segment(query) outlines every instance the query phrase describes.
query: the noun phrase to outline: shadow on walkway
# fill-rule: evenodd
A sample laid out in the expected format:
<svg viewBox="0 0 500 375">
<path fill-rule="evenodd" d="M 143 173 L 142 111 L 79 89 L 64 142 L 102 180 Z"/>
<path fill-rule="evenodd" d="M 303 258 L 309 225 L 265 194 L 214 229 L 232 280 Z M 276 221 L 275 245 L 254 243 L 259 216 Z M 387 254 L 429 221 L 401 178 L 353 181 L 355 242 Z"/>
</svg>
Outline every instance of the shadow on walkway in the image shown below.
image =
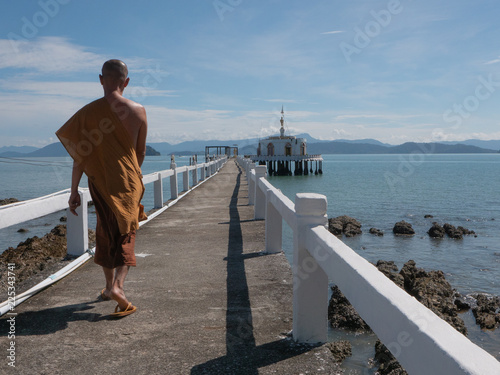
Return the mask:
<svg viewBox="0 0 500 375">
<path fill-rule="evenodd" d="M 39 310 L 20 313 L 14 316 L 9 315 L 9 313 L 5 314 L 0 321 L 0 332 L 9 332 L 10 323 L 8 320 L 13 317 L 15 318 L 16 336 L 43 335 L 51 334 L 61 330 L 65 330 L 70 322 L 81 321 L 86 321 L 93 322 L 101 320 L 108 319 L 108 317 L 97 313 L 90 313 L 85 312 L 94 308 L 93 304 L 99 302 L 99 300 L 89 302 Z"/>
<path fill-rule="evenodd" d="M 290 339 L 277 340 L 257 347 L 255 341 L 252 318 L 252 313 L 248 286 L 245 269 L 245 260 L 258 255 L 252 254 L 243 254 L 243 241 L 240 216 L 238 209 L 238 196 L 242 172 L 240 166 L 235 188 L 232 195 L 229 208 L 230 215 L 229 230 L 229 239 L 227 261 L 227 283 L 226 344 L 226 355 L 196 366 L 192 368 L 191 374 L 195 375 L 202 374 L 247 374 L 258 375 L 258 369 L 296 356 L 312 350 L 315 346 L 307 345 L 297 345 Z"/>
</svg>

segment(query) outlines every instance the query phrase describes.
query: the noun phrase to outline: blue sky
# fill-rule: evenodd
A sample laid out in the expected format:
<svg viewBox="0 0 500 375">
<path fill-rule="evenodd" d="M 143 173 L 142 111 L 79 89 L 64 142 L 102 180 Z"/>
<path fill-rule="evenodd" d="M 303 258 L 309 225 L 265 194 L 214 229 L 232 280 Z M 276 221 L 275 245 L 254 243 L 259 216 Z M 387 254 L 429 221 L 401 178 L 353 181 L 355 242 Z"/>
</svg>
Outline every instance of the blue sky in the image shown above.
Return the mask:
<svg viewBox="0 0 500 375">
<path fill-rule="evenodd" d="M 319 139 L 351 139 L 374 138 L 394 145 L 409 141 L 431 141 L 477 139 L 500 139 L 500 3 L 495 0 L 418 1 L 414 0 L 355 1 L 336 0 L 311 2 L 295 0 L 195 0 L 167 1 L 28 0 L 4 2 L 0 17 L 0 146 L 15 145 L 43 146 L 56 141 L 54 133 L 73 113 L 87 103 L 102 96 L 98 77 L 103 61 L 117 57 L 128 63 L 131 82 L 124 95 L 145 105 L 149 122 L 148 142 L 177 142 L 196 139 L 242 139 L 250 137 L 265 137 L 278 131 L 281 106 L 285 108 L 287 132 L 291 134 L 306 132 Z"/>
</svg>

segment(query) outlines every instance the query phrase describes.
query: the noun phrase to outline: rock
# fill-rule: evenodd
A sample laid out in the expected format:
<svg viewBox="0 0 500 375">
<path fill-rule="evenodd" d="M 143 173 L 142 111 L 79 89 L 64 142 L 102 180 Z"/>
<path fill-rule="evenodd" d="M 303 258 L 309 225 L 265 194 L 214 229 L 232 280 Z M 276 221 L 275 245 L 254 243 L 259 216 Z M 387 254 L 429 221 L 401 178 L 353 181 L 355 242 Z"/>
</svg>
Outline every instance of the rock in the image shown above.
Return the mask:
<svg viewBox="0 0 500 375">
<path fill-rule="evenodd" d="M 472 310 L 474 316 L 478 325 L 483 329 L 494 329 L 500 326 L 500 297 L 489 296 L 482 294 L 478 294 L 473 296 L 476 300 L 477 305 Z"/>
<path fill-rule="evenodd" d="M 428 231 L 429 236 L 435 238 L 443 238 L 447 234 L 450 238 L 457 239 L 463 239 L 463 235 L 475 235 L 475 232 L 461 226 L 457 228 L 451 224 L 445 223 L 442 227 L 439 223 L 434 222 L 432 227 Z"/>
<path fill-rule="evenodd" d="M 466 311 L 470 309 L 471 307 L 470 303 L 468 302 L 466 298 L 462 296 L 458 293 L 456 293 L 454 303 L 457 308 L 458 312 L 461 313 Z"/>
<path fill-rule="evenodd" d="M 332 327 L 337 328 L 345 328 L 357 332 L 371 332 L 370 328 L 359 315 L 337 286 L 332 286 L 332 296 L 331 296 L 328 308 L 328 318 Z"/>
<path fill-rule="evenodd" d="M 428 214 L 424 216 L 424 218 L 428 219 L 426 218 L 432 218 L 435 216 Z"/>
<path fill-rule="evenodd" d="M 463 235 L 475 235 L 476 233 L 472 230 L 470 230 L 461 226 L 458 226 L 457 230 L 461 231 Z"/>
<path fill-rule="evenodd" d="M 376 265 L 378 269 L 405 291 L 431 310 L 437 315 L 463 334 L 467 336 L 467 330 L 463 321 L 458 315 L 459 309 L 467 308 L 468 304 L 464 301 L 460 301 L 460 295 L 453 290 L 447 281 L 442 271 L 426 271 L 421 268 L 417 268 L 415 261 L 411 260 L 405 263 L 400 272 L 394 262 L 379 260 Z M 333 328 L 345 328 L 357 332 L 370 331 L 370 328 L 357 313 L 347 299 L 335 285 L 334 285 L 328 309 L 328 317 Z M 397 361 L 382 343 L 378 342 L 376 346 L 376 360 L 380 363 L 379 374 L 407 374 Z M 483 309 L 491 314 L 483 319 L 485 326 L 492 326 L 493 322 L 497 327 L 500 323 L 500 297 L 497 297 L 495 304 L 488 302 L 487 307 Z M 478 297 L 478 307 L 482 301 L 485 297 Z M 478 308 L 478 313 L 483 310 Z M 492 311 L 494 314 L 492 319 L 491 315 Z"/>
<path fill-rule="evenodd" d="M 375 359 L 379 364 L 379 366 L 377 374 L 384 375 L 409 375 L 402 367 L 396 359 L 392 354 L 381 341 L 377 339 L 375 346 Z"/>
<path fill-rule="evenodd" d="M 467 336 L 467 330 L 463 321 L 458 315 L 458 309 L 455 303 L 455 293 L 451 286 L 446 279 L 442 271 L 431 271 L 427 272 L 421 268 L 417 268 L 414 261 L 410 259 L 403 267 L 400 272 L 404 279 L 404 288 L 410 295 L 414 296 L 417 300 L 430 309 L 441 318 L 446 321 L 461 333 Z"/>
<path fill-rule="evenodd" d="M 328 219 L 328 228 L 330 232 L 339 237 L 343 232 L 346 237 L 352 237 L 358 234 L 362 234 L 361 227 L 361 223 L 355 219 L 346 215 Z"/>
<path fill-rule="evenodd" d="M 370 228 L 369 233 L 379 236 L 383 236 L 385 234 L 382 231 L 376 228 Z"/>
<path fill-rule="evenodd" d="M 444 237 L 446 233 L 445 229 L 440 225 L 438 223 L 434 222 L 432 227 L 431 227 L 427 233 L 428 233 L 430 237 L 435 238 L 444 238 Z"/>
<path fill-rule="evenodd" d="M 459 230 L 452 225 L 451 224 L 445 223 L 443 227 L 446 233 L 450 238 L 457 239 L 463 239 L 463 234 L 461 230 Z"/>
<path fill-rule="evenodd" d="M 395 234 L 402 235 L 413 235 L 416 233 L 413 229 L 411 224 L 403 220 L 404 221 L 397 222 L 394 227 L 393 229 L 393 233 Z"/>
<path fill-rule="evenodd" d="M 416 299 L 430 309 L 460 332 L 466 335 L 467 330 L 463 321 L 458 315 L 458 308 L 456 304 L 457 295 L 446 280 L 442 271 L 431 271 L 427 272 L 421 268 L 417 268 L 415 261 L 411 260 L 406 263 L 397 275 L 397 266 L 391 261 L 377 261 L 377 268 Z M 398 374 L 407 374 L 400 364 L 381 342 L 378 339 L 375 348 L 376 352 L 375 359 L 379 364 L 378 373 L 391 375 Z"/>
<path fill-rule="evenodd" d="M 398 273 L 398 268 L 395 264 L 394 261 L 387 261 L 379 260 L 376 265 L 376 266 L 384 275 L 390 279 L 397 285 L 403 289 L 404 289 L 404 280 L 403 276 Z"/>
<path fill-rule="evenodd" d="M 8 272 L 6 272 L 7 263 L 14 263 L 16 266 L 16 287 L 25 282 L 29 283 L 32 276 L 39 273 L 47 268 L 47 265 L 62 261 L 67 256 L 66 235 L 66 225 L 58 225 L 41 238 L 34 236 L 21 243 L 15 248 L 11 247 L 4 251 L 0 256 L 0 285 L 6 285 Z M 89 245 L 95 241 L 95 232 L 89 229 Z M 19 293 L 23 290 L 18 290 Z"/>
<path fill-rule="evenodd" d="M 341 341 L 332 342 L 327 344 L 328 349 L 329 348 L 333 355 L 335 362 L 339 363 L 343 362 L 346 358 L 352 356 L 352 346 L 350 342 L 350 341 L 345 340 L 341 340 Z"/>
<path fill-rule="evenodd" d="M 343 231 L 343 225 L 342 223 L 338 221 L 334 221 L 333 219 L 328 219 L 328 228 L 330 232 L 336 236 L 338 236 L 342 235 Z"/>
<path fill-rule="evenodd" d="M 8 199 L 4 199 L 0 200 L 0 206 L 2 205 L 6 205 L 14 203 L 19 202 L 19 200 L 15 198 L 6 198 Z"/>
</svg>

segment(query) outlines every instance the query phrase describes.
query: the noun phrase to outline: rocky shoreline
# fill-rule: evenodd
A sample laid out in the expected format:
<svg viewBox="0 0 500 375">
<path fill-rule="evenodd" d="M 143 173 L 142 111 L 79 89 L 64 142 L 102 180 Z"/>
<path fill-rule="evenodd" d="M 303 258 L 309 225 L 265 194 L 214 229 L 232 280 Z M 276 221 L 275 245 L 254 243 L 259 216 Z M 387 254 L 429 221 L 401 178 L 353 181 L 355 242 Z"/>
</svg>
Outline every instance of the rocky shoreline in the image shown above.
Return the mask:
<svg viewBox="0 0 500 375">
<path fill-rule="evenodd" d="M 0 206 L 5 205 L 11 204 L 14 203 L 19 202 L 19 200 L 15 198 L 7 198 L 5 199 L 1 199 L 0 202 Z"/>
<path fill-rule="evenodd" d="M 376 266 L 381 272 L 403 289 L 463 334 L 467 336 L 467 329 L 459 314 L 464 311 L 471 309 L 478 325 L 483 329 L 495 329 L 500 327 L 500 296 L 490 296 L 483 294 L 475 294 L 466 298 L 455 291 L 447 281 L 442 271 L 426 271 L 417 267 L 414 261 L 409 259 L 400 270 L 393 261 L 378 260 Z M 16 288 L 18 294 L 32 287 L 60 269 L 74 258 L 67 256 L 65 225 L 58 225 L 41 238 L 34 237 L 22 242 L 15 248 L 11 247 L 0 254 L 0 284 L 4 292 L 0 297 L 2 301 L 7 299 L 7 263 L 16 263 Z M 328 308 L 328 316 L 331 327 L 357 332 L 371 332 L 370 328 L 358 314 L 347 299 L 337 287 L 333 286 Z M 378 373 L 382 375 L 407 374 L 397 361 L 381 342 L 377 340 L 375 360 L 379 365 Z M 348 216 L 341 216 L 329 220 L 329 230 L 337 236 L 351 237 L 362 234 L 361 223 L 355 219 Z M 350 342 L 344 340 L 328 344 L 335 361 L 341 362 L 352 353 Z M 446 235 L 457 239 L 462 237 L 450 235 L 454 228 L 463 235 L 474 234 L 474 232 L 461 227 L 456 227 L 434 223 L 429 232 L 434 228 L 436 232 L 442 233 L 442 227 L 444 235 L 435 237 L 442 238 Z M 396 233 L 400 235 L 410 235 L 411 224 L 403 222 L 395 225 L 403 228 L 404 233 Z M 384 232 L 372 227 L 369 232 L 374 235 L 382 236 Z M 95 242 L 95 233 L 89 229 L 89 242 Z"/>
<path fill-rule="evenodd" d="M 450 286 L 442 271 L 426 271 L 421 268 L 417 268 L 414 261 L 410 260 L 399 270 L 393 261 L 378 260 L 376 266 L 379 270 L 401 288 L 431 310 L 442 319 L 446 321 L 458 331 L 467 336 L 467 329 L 463 319 L 458 315 L 471 307 L 477 323 L 483 329 L 494 329 L 500 327 L 500 297 L 481 294 L 473 295 L 469 302 Z M 332 295 L 329 302 L 328 315 L 330 325 L 334 328 L 349 330 L 356 333 L 371 332 L 370 327 L 359 315 L 337 286 L 332 286 Z M 375 360 L 379 365 L 378 374 L 383 375 L 407 374 L 395 358 L 378 339 L 375 348 Z"/>
<path fill-rule="evenodd" d="M 362 224 L 354 218 L 345 215 L 328 219 L 328 228 L 331 233 L 337 236 L 353 237 L 362 233 Z M 473 235 L 477 237 L 475 232 L 461 226 L 456 227 L 448 223 L 441 226 L 438 222 L 433 222 L 431 227 L 427 232 L 428 235 L 433 238 L 442 238 L 446 235 L 451 238 L 456 239 L 463 239 L 463 235 Z M 411 224 L 403 220 L 396 223 L 395 224 L 392 231 L 396 235 L 411 236 L 416 234 L 416 233 Z M 383 236 L 385 234 L 380 229 L 374 228 L 370 228 L 369 233 L 379 236 Z M 432 218 L 432 215 L 425 215 L 425 218 Z"/>
<path fill-rule="evenodd" d="M 34 286 L 62 268 L 75 258 L 67 254 L 66 237 L 66 226 L 61 224 L 55 227 L 48 233 L 40 238 L 36 236 L 29 238 L 25 241 L 20 243 L 16 248 L 10 247 L 0 254 L 0 286 L 1 290 L 0 299 L 3 301 L 7 299 L 8 275 L 7 268 L 8 264 L 15 264 L 15 280 L 16 294 L 19 294 Z M 93 246 L 95 242 L 95 232 L 89 229 L 89 245 Z"/>
<path fill-rule="evenodd" d="M 463 334 L 467 336 L 467 328 L 459 314 L 471 309 L 477 324 L 483 329 L 488 329 L 492 330 L 500 327 L 500 296 L 490 296 L 483 294 L 476 294 L 466 297 L 460 295 L 447 281 L 443 272 L 439 270 L 427 271 L 417 267 L 414 261 L 410 260 L 399 270 L 394 261 L 379 260 L 375 266 L 388 278 Z M 328 316 L 330 324 L 333 328 L 346 330 L 357 333 L 364 332 L 371 332 L 370 328 L 359 315 L 337 286 L 332 286 L 332 291 L 328 309 Z M 378 340 L 375 346 L 375 361 L 379 366 L 378 371 L 380 375 L 389 375 L 407 374 L 387 348 Z M 342 216 L 335 218 L 329 219 L 329 231 L 337 236 L 351 237 L 362 233 L 360 222 L 347 216 Z M 453 239 L 462 239 L 464 235 L 477 235 L 472 231 L 460 226 L 456 228 L 449 224 L 440 225 L 435 221 L 428 233 L 431 238 L 442 238 L 446 235 Z M 393 231 L 394 235 L 413 236 L 415 232 L 409 222 L 401 221 L 394 225 Z M 369 232 L 380 237 L 384 232 L 372 227 Z M 433 218 L 430 214 L 425 218 Z"/>
</svg>

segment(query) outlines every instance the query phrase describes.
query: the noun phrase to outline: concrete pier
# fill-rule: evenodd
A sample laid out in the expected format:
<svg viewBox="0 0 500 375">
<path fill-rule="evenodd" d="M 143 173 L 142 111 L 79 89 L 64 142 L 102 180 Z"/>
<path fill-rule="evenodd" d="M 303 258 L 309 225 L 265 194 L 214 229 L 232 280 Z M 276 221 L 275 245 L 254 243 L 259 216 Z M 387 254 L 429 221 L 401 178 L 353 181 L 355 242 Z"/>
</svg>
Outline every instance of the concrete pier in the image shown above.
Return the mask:
<svg viewBox="0 0 500 375">
<path fill-rule="evenodd" d="M 108 318 L 117 303 L 100 301 L 97 297 L 104 286 L 102 269 L 90 261 L 72 274 L 15 308 L 15 337 L 16 369 L 10 369 L 5 355 L 0 363 L 0 373 L 33 374 L 114 374 L 118 373 L 143 374 L 335 374 L 340 372 L 326 346 L 297 345 L 286 335 L 292 330 L 292 275 L 289 264 L 282 253 L 267 255 L 261 252 L 265 249 L 264 221 L 254 221 L 253 207 L 249 206 L 247 181 L 232 159 L 217 174 L 139 230 L 136 243 L 137 267 L 131 269 L 125 285 L 127 296 L 138 309 L 136 313 L 118 320 Z M 6 354 L 9 343 L 6 335 L 10 327 L 7 316 L 0 318 L 1 349 Z"/>
</svg>

